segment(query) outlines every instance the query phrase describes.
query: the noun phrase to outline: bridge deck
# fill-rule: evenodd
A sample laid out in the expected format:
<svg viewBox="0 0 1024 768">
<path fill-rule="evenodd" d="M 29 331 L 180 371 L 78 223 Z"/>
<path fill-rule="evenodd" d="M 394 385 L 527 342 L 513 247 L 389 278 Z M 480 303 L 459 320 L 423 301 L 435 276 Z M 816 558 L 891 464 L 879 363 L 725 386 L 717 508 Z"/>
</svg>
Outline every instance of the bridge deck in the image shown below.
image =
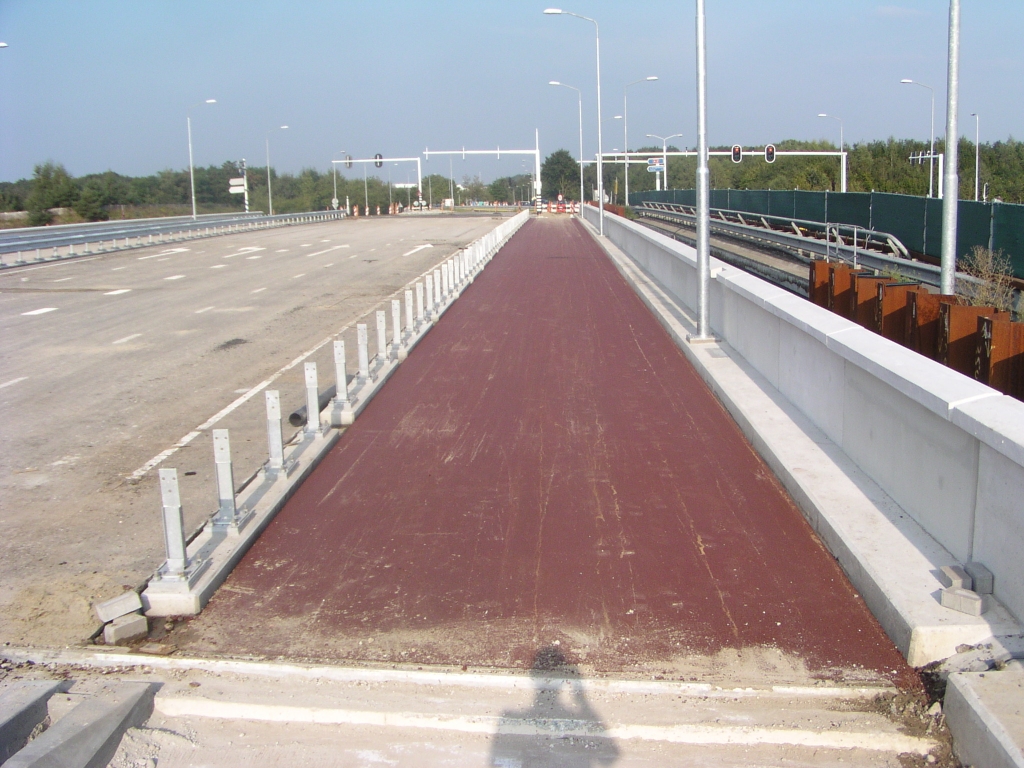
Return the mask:
<svg viewBox="0 0 1024 768">
<path fill-rule="evenodd" d="M 538 647 L 557 642 L 571 660 L 601 672 L 676 673 L 688 658 L 747 650 L 807 668 L 814 677 L 911 680 L 905 663 L 776 480 L 672 341 L 578 221 L 537 219 L 521 230 L 438 323 L 257 542 L 201 616 L 174 634 L 192 650 L 307 658 L 512 667 L 529 666 Z"/>
</svg>

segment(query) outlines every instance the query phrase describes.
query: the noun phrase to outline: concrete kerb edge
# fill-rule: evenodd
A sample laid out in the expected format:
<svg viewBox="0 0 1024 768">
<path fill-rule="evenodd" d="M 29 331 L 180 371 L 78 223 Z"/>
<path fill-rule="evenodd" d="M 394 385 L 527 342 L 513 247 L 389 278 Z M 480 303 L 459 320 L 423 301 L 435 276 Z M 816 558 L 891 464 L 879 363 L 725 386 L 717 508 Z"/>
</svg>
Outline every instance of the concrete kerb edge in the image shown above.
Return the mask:
<svg viewBox="0 0 1024 768">
<path fill-rule="evenodd" d="M 226 533 L 219 531 L 208 521 L 187 547 L 189 561 L 203 562 L 202 573 L 191 582 L 165 582 L 151 577 L 144 586 L 141 596 L 146 616 L 156 617 L 198 614 L 259 536 L 338 441 L 346 426 L 330 427 L 331 413 L 335 403 L 330 402 L 319 415 L 322 425 L 325 413 L 328 422 L 307 446 L 301 442 L 292 448 L 291 459 L 297 462 L 297 470 L 271 479 L 265 466 L 257 471 L 255 478 L 237 500 L 238 510 L 243 510 L 255 499 L 240 530 Z M 353 418 L 358 416 L 395 371 L 401 361 L 390 360 L 377 370 L 377 376 L 354 394 L 357 399 L 352 408 Z M 419 332 L 410 337 L 408 351 L 417 345 L 473 280 L 468 279 L 452 292 L 436 311 L 430 322 L 425 322 Z M 496 238 L 492 247 L 485 251 L 473 275 L 483 269 L 528 218 L 524 217 Z M 515 219 L 509 219 L 473 243 L 480 242 Z"/>
<path fill-rule="evenodd" d="M 687 311 L 674 302 L 662 286 L 613 244 L 597 235 L 592 225 L 586 222 L 587 228 L 643 302 L 655 315 L 738 425 L 758 453 L 775 473 L 809 522 L 841 566 L 883 628 L 912 666 L 921 666 L 953 654 L 957 644 L 981 642 L 994 634 L 987 622 L 965 620 L 957 638 L 957 625 L 922 625 L 899 606 L 886 587 L 886 577 L 860 558 L 830 521 L 821 502 L 794 471 L 781 460 L 712 371 L 705 351 L 687 342 L 687 334 L 695 328 L 695 321 Z M 768 396 L 775 388 L 733 352 L 726 342 L 717 344 L 760 391 Z M 957 560 L 929 537 L 934 545 L 934 556 L 954 564 Z M 821 432 L 796 414 L 786 413 L 806 432 Z M 999 620 L 1010 618 L 1000 606 Z"/>
<path fill-rule="evenodd" d="M 1024 754 L 1005 725 L 972 687 L 970 679 L 978 673 L 952 673 L 948 679 L 943 708 L 946 721 L 954 740 L 954 753 L 965 765 L 969 764 L 987 768 L 1024 768 Z M 999 675 L 1003 672 L 989 672 L 984 674 Z"/>
</svg>

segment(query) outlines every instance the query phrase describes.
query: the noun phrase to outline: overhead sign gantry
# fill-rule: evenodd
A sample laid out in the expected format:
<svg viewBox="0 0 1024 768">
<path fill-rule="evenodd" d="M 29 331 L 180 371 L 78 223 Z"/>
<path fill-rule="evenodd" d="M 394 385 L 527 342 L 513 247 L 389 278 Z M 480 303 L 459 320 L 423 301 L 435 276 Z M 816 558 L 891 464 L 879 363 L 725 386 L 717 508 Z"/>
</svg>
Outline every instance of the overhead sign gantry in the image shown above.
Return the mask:
<svg viewBox="0 0 1024 768">
<path fill-rule="evenodd" d="M 464 148 L 460 150 L 433 151 L 426 149 L 423 155 L 429 160 L 431 154 L 438 155 L 462 155 L 463 159 L 468 155 L 496 155 L 500 160 L 501 154 L 512 155 L 533 155 L 535 160 L 534 190 L 535 198 L 539 198 L 541 194 L 539 141 L 539 130 L 535 130 L 535 149 L 522 149 L 502 150 L 498 147 L 494 150 L 468 150 Z"/>
</svg>

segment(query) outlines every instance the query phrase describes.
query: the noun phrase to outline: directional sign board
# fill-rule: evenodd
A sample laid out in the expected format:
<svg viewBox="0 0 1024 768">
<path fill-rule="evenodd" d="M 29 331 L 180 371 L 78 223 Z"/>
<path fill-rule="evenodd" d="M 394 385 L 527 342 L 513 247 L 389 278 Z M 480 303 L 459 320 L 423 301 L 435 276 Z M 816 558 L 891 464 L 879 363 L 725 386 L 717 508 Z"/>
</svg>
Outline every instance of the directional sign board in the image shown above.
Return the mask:
<svg viewBox="0 0 1024 768">
<path fill-rule="evenodd" d="M 229 193 L 234 194 L 244 194 L 246 190 L 246 181 L 245 177 L 237 177 L 229 179 Z"/>
</svg>

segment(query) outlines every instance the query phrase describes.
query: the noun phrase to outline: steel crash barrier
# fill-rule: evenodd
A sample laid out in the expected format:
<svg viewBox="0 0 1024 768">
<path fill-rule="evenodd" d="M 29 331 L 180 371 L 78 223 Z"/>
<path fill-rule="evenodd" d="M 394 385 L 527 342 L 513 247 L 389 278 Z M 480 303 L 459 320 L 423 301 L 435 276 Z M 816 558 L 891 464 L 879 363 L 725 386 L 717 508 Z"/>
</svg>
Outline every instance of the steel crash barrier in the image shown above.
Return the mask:
<svg viewBox="0 0 1024 768">
<path fill-rule="evenodd" d="M 269 216 L 260 213 L 201 216 L 194 220 L 190 217 L 177 217 L 66 225 L 38 228 L 23 228 L 0 231 L 0 269 L 36 262 L 52 261 L 222 235 L 277 227 L 337 220 L 346 216 L 343 211 L 320 211 Z"/>
</svg>

